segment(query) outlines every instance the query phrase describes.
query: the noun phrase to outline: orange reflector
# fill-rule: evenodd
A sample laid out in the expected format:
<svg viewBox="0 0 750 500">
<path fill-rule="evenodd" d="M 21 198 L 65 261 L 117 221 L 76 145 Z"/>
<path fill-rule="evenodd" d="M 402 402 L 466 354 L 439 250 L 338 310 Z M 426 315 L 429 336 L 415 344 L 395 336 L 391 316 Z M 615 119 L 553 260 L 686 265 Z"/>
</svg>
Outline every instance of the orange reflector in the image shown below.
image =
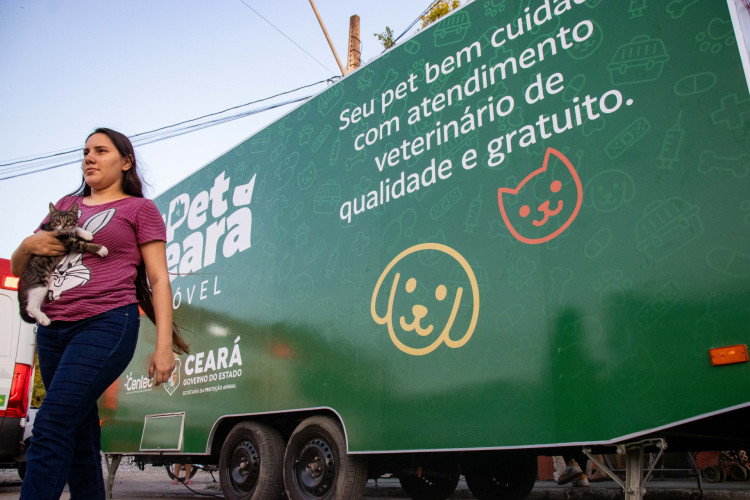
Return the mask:
<svg viewBox="0 0 750 500">
<path fill-rule="evenodd" d="M 746 345 L 736 345 L 732 346 L 710 349 L 711 361 L 712 365 L 721 365 L 746 362 L 750 359 L 748 355 L 748 350 Z"/>
<path fill-rule="evenodd" d="M 13 290 L 17 290 L 18 288 L 19 278 L 14 276 L 6 275 L 2 277 L 2 288 Z"/>
</svg>

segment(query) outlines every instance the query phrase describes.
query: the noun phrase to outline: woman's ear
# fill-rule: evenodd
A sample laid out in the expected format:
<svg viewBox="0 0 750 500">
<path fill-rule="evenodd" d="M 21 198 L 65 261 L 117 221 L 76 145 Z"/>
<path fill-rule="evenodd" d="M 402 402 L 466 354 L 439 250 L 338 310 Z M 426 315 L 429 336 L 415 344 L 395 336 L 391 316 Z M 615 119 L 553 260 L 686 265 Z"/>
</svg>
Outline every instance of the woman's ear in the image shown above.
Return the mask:
<svg viewBox="0 0 750 500">
<path fill-rule="evenodd" d="M 132 155 L 128 155 L 125 159 L 125 162 L 122 167 L 122 170 L 125 171 L 129 170 L 132 166 L 133 164 L 133 160 Z"/>
</svg>

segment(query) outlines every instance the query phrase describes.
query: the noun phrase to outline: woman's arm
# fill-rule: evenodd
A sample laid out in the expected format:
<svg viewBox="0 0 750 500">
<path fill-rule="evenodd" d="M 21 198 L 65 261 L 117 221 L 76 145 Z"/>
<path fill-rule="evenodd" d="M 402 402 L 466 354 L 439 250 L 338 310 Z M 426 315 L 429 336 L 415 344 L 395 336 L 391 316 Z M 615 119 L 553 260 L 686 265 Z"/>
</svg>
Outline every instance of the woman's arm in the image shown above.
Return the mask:
<svg viewBox="0 0 750 500">
<path fill-rule="evenodd" d="M 152 291 L 157 333 L 156 347 L 152 356 L 149 369 L 149 377 L 153 377 L 156 385 L 168 381 L 175 366 L 175 361 L 172 349 L 172 293 L 167 268 L 165 242 L 156 240 L 139 245 L 147 275 Z"/>
<path fill-rule="evenodd" d="M 30 258 L 34 255 L 55 256 L 63 255 L 67 252 L 67 248 L 55 237 L 55 233 L 51 231 L 38 231 L 38 232 L 24 239 L 17 249 L 13 253 L 11 257 L 11 272 L 16 276 L 20 276 L 26 267 Z"/>
</svg>

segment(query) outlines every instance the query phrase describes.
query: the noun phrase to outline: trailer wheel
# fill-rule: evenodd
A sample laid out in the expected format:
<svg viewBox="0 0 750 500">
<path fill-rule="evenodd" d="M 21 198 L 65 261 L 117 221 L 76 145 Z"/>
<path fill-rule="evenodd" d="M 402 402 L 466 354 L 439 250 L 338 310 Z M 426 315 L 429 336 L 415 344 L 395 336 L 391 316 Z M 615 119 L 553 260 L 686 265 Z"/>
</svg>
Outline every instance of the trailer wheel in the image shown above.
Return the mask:
<svg viewBox="0 0 750 500">
<path fill-rule="evenodd" d="M 397 475 L 402 488 L 408 497 L 414 500 L 444 500 L 450 496 L 455 490 L 459 481 L 460 476 L 458 470 L 452 471 L 445 471 L 425 470 L 421 467 L 415 470 L 403 470 Z"/>
<path fill-rule="evenodd" d="M 337 421 L 325 416 L 312 416 L 301 422 L 292 434 L 286 446 L 283 471 L 284 483 L 288 497 L 297 500 L 336 499 L 356 499 L 362 497 L 367 479 L 367 465 L 365 457 L 347 454 L 345 439 L 342 428 Z"/>
<path fill-rule="evenodd" d="M 479 500 L 501 499 L 512 500 L 521 500 L 527 498 L 534 486 L 537 476 L 537 462 L 536 457 L 527 457 L 519 456 L 510 460 L 506 458 L 485 460 L 474 464 L 467 468 L 465 475 L 466 482 L 472 494 Z"/>
<path fill-rule="evenodd" d="M 283 489 L 282 476 L 282 465 L 284 446 L 283 439 L 277 430 L 256 422 L 248 421 L 236 424 L 222 445 L 219 464 L 220 481 L 224 498 L 234 500 L 265 500 L 278 498 Z"/>
<path fill-rule="evenodd" d="M 725 478 L 724 471 L 719 466 L 715 465 L 709 465 L 703 469 L 701 473 L 704 480 L 710 483 L 716 483 L 723 482 Z"/>
<path fill-rule="evenodd" d="M 735 462 L 730 465 L 729 470 L 727 476 L 730 480 L 734 481 L 738 481 L 742 482 L 747 480 L 749 475 L 748 470 L 745 466 L 739 463 Z"/>
</svg>

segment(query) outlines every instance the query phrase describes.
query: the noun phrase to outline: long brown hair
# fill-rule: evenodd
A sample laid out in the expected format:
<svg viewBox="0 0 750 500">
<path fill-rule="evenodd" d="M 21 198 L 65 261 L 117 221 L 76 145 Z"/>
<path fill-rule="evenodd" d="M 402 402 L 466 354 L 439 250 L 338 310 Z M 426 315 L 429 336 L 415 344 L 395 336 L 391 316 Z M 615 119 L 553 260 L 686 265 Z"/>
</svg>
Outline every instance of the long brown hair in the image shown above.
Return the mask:
<svg viewBox="0 0 750 500">
<path fill-rule="evenodd" d="M 130 196 L 143 198 L 143 183 L 137 168 L 137 163 L 134 148 L 128 137 L 121 133 L 108 128 L 98 128 L 88 136 L 87 140 L 93 135 L 99 133 L 108 136 L 122 157 L 127 158 L 131 163 L 131 168 L 123 171 L 122 186 L 124 192 Z M 154 310 L 152 292 L 146 276 L 145 264 L 141 263 L 137 270 L 137 276 L 135 281 L 136 295 L 139 306 L 149 319 L 155 324 L 155 314 Z M 172 328 L 172 350 L 178 354 L 189 354 L 189 347 L 183 339 L 177 325 L 173 321 Z M 76 196 L 90 196 L 91 190 L 84 179 L 78 189 L 72 194 Z"/>
</svg>

